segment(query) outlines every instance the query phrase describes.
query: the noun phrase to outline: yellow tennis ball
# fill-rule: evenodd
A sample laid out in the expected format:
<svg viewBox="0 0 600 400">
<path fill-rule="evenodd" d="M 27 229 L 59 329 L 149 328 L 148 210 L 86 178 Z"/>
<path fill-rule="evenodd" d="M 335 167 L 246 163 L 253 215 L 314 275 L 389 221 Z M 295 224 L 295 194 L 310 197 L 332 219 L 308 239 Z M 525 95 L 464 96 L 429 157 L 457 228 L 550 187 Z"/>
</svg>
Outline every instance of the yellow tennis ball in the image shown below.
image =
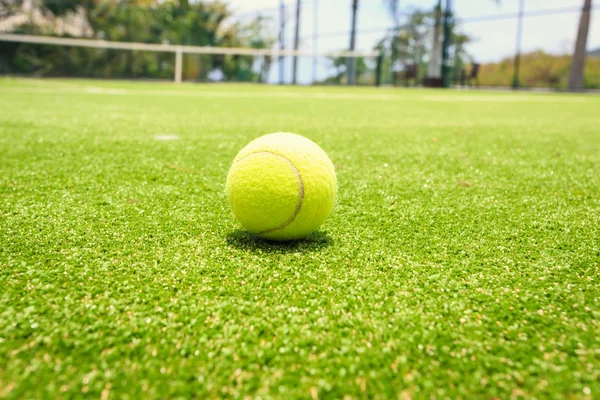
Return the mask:
<svg viewBox="0 0 600 400">
<path fill-rule="evenodd" d="M 333 207 L 337 188 L 337 181 L 333 164 L 325 152 L 314 142 L 302 136 L 290 133 L 273 133 L 258 138 L 251 142 L 238 153 L 228 174 L 226 188 L 228 199 L 235 216 L 245 229 L 263 238 L 283 241 L 304 238 L 317 229 L 330 213 Z"/>
</svg>

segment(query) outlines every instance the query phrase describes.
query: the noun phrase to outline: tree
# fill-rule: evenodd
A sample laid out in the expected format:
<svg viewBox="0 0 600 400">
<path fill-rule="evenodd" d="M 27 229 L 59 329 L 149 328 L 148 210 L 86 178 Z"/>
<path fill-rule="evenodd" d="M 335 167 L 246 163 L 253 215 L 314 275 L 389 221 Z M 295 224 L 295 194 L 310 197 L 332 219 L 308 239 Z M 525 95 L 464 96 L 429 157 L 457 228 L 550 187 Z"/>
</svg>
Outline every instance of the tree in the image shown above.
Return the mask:
<svg viewBox="0 0 600 400">
<path fill-rule="evenodd" d="M 165 43 L 204 46 L 239 47 L 252 47 L 257 48 L 270 47 L 273 43 L 263 19 L 259 18 L 249 24 L 236 23 L 230 24 L 225 23 L 232 15 L 229 5 L 219 2 L 206 2 L 171 0 L 65 0 L 58 2 L 54 0 L 41 0 L 35 4 L 39 11 L 54 21 L 75 10 L 83 14 L 91 32 L 90 37 L 115 41 L 132 41 L 148 43 Z M 33 74 L 43 76 L 69 76 L 127 78 L 137 77 L 169 79 L 174 75 L 174 56 L 169 53 L 86 48 L 18 43 L 0 43 L 0 70 L 5 73 Z M 225 79 L 260 80 L 266 78 L 270 65 L 270 57 L 257 58 L 251 56 L 213 55 L 184 55 L 184 74 L 190 79 L 205 80 L 213 72 L 218 72 Z M 62 35 L 57 31 L 52 31 L 52 25 L 40 20 L 31 20 L 15 28 L 15 33 L 35 33 L 41 30 L 50 35 Z M 10 0 L 1 0 L 3 5 Z"/>
<path fill-rule="evenodd" d="M 414 10 L 408 15 L 406 24 L 399 28 L 390 30 L 378 43 L 374 49 L 380 51 L 385 55 L 382 69 L 394 71 L 389 81 L 384 75 L 384 82 L 395 84 L 397 72 L 404 70 L 410 65 L 417 65 L 418 79 L 422 79 L 426 76 L 433 58 L 434 44 L 430 39 L 435 30 L 435 24 L 436 14 L 435 10 L 431 11 Z M 454 38 L 453 43 L 448 47 L 450 57 L 454 59 L 455 63 L 459 70 L 470 60 L 465 47 L 472 39 L 468 36 L 461 33 L 457 24 L 449 24 L 449 31 Z"/>
<path fill-rule="evenodd" d="M 415 45 L 423 52 L 416 52 L 420 56 L 412 59 L 415 64 L 422 64 L 426 49 L 431 53 L 429 70 L 437 67 L 438 70 L 441 63 L 441 0 L 439 0 L 437 6 L 432 13 L 419 11 L 416 11 L 409 16 L 409 20 L 406 27 L 401 30 L 398 16 L 399 4 L 399 0 L 386 0 L 391 15 L 394 23 L 391 35 L 397 38 L 392 41 L 391 54 L 392 84 L 395 84 L 396 76 L 395 72 L 402 64 L 406 65 L 406 59 L 399 63 L 397 59 L 406 57 L 407 53 L 414 56 L 417 49 L 409 49 L 410 46 Z M 428 46 L 423 42 L 424 38 L 422 35 L 433 35 L 433 47 L 429 50 Z M 434 24 L 434 30 L 430 29 L 423 24 L 425 18 L 430 26 Z M 416 20 L 421 17 L 421 21 Z M 439 76 L 440 70 L 436 75 Z"/>
<path fill-rule="evenodd" d="M 452 55 L 453 60 L 454 80 L 463 81 L 463 79 L 466 75 L 465 66 L 471 61 L 469 55 L 466 50 L 465 45 L 471 42 L 471 37 L 463 33 L 459 32 L 453 32 Z"/>
<path fill-rule="evenodd" d="M 569 74 L 572 60 L 572 55 L 560 55 L 550 54 L 539 50 L 528 53 L 522 54 L 521 61 L 521 76 L 520 81 L 524 87 L 549 87 L 557 89 L 568 89 Z M 481 65 L 481 84 L 485 86 L 505 86 L 510 85 L 513 69 L 514 61 L 513 57 L 508 57 L 500 61 Z M 586 59 L 584 88 L 589 89 L 600 89 L 600 58 L 588 57 Z"/>
<path fill-rule="evenodd" d="M 374 48 L 387 55 L 384 59 L 384 69 L 392 71 L 390 82 L 395 85 L 397 71 L 405 69 L 410 64 L 416 65 L 419 71 L 425 70 L 426 64 L 426 56 L 430 51 L 429 43 L 426 39 L 430 36 L 432 24 L 432 13 L 416 10 L 409 15 L 407 24 L 398 29 L 393 29 L 381 39 Z"/>
<path fill-rule="evenodd" d="M 589 32 L 591 8 L 591 0 L 584 0 L 584 4 L 580 18 L 578 32 L 574 51 L 572 61 L 569 80 L 569 90 L 581 90 L 583 87 L 586 56 L 587 41 Z"/>
<path fill-rule="evenodd" d="M 46 0 L 42 0 L 42 8 L 49 11 L 54 15 L 59 17 L 64 15 L 70 12 L 74 12 L 81 3 L 88 3 L 74 0 L 66 0 L 60 1 Z"/>
<path fill-rule="evenodd" d="M 326 78 L 325 82 L 330 83 L 343 84 L 346 77 L 347 80 L 348 74 L 348 70 L 347 72 L 348 65 L 346 57 L 331 57 L 330 60 L 335 68 L 337 72 L 335 74 Z M 360 80 L 360 77 L 364 75 L 368 71 L 368 66 L 364 58 L 365 57 L 357 57 L 354 64 L 355 68 L 355 76 L 356 80 L 355 82 Z"/>
<path fill-rule="evenodd" d="M 269 24 L 270 18 L 259 15 L 247 26 L 241 26 L 237 29 L 240 33 L 241 45 L 245 47 L 249 47 L 257 49 L 271 49 L 276 42 L 276 37 L 272 36 Z M 260 72 L 256 78 L 258 82 L 263 83 L 267 81 L 270 68 L 272 63 L 272 59 L 271 55 L 264 55 L 255 60 L 252 60 L 252 63 L 256 63 Z"/>
</svg>

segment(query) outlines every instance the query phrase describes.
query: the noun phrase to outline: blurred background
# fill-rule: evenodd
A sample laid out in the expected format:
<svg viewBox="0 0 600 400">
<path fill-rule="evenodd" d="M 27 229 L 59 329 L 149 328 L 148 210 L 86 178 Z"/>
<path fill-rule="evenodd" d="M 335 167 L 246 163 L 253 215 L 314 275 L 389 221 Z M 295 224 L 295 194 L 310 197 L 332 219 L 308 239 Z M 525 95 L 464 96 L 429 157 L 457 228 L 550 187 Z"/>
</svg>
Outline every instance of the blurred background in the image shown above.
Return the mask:
<svg viewBox="0 0 600 400">
<path fill-rule="evenodd" d="M 0 0 L 0 74 L 17 76 L 165 80 L 204 82 L 251 82 L 269 84 L 386 85 L 405 86 L 454 87 L 543 88 L 565 90 L 600 89 L 600 0 L 233 0 L 225 1 L 157 0 Z"/>
</svg>

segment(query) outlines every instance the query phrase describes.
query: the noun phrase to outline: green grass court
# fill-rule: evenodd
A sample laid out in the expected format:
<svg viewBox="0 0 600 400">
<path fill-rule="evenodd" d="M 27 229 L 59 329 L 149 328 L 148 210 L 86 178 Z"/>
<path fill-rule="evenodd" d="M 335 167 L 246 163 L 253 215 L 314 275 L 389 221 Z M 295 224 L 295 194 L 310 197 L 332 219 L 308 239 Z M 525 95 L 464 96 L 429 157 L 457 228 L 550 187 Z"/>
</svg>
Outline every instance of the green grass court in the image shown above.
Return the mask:
<svg viewBox="0 0 600 400">
<path fill-rule="evenodd" d="M 271 87 L 243 85 L 184 85 L 94 81 L 2 79 L 0 91 L 0 398 L 286 398 L 474 399 L 551 398 L 593 399 L 600 395 L 600 97 L 579 95 L 374 89 Z M 274 244 L 258 240 L 239 229 L 224 194 L 226 174 L 236 153 L 252 139 L 274 131 L 292 131 L 311 138 L 327 151 L 337 169 L 339 188 L 337 204 L 330 218 L 311 239 L 289 244 Z"/>
</svg>

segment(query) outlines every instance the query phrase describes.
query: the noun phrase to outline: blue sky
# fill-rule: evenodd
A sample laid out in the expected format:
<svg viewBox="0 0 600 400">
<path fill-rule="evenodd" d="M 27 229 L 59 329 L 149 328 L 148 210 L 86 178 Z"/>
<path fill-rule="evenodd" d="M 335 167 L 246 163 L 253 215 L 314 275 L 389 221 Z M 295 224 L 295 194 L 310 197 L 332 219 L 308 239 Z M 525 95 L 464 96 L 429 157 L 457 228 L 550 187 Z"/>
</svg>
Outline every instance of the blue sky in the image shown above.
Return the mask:
<svg viewBox="0 0 600 400">
<path fill-rule="evenodd" d="M 475 39 L 468 47 L 470 54 L 478 61 L 482 62 L 499 60 L 514 53 L 516 37 L 516 20 L 511 19 L 495 21 L 468 21 L 472 17 L 514 13 L 518 11 L 519 0 L 501 0 L 500 6 L 491 0 L 454 0 L 456 17 L 466 20 L 461 25 L 461 30 Z M 351 0 L 304 0 L 301 29 L 301 49 L 310 52 L 313 48 L 314 42 L 312 38 L 315 27 L 321 36 L 317 42 L 319 52 L 344 49 L 348 47 L 348 34 L 350 23 L 350 8 Z M 574 13 L 529 17 L 524 19 L 523 51 L 529 51 L 539 49 L 554 53 L 569 53 L 573 49 L 579 17 L 579 11 Z M 358 23 L 358 30 L 371 31 L 388 27 L 393 23 L 385 6 L 385 0 L 360 0 Z M 251 17 L 259 12 L 277 21 L 279 14 L 278 8 L 279 0 L 229 0 L 237 15 L 243 18 Z M 584 0 L 525 0 L 525 12 L 534 12 L 546 9 L 581 8 Z M 592 11 L 592 21 L 588 44 L 589 49 L 600 48 L 600 6 Z M 357 48 L 361 50 L 369 50 L 383 34 L 382 32 L 363 32 L 358 35 Z M 432 9 L 437 0 L 400 0 L 401 12 L 406 12 L 412 9 Z M 294 1 L 287 0 L 288 28 L 286 32 L 288 47 L 292 46 Z M 303 66 L 302 80 L 310 80 L 309 67 Z M 318 23 L 314 23 L 315 4 L 318 11 Z M 325 73 L 320 67 L 319 74 Z"/>
</svg>

